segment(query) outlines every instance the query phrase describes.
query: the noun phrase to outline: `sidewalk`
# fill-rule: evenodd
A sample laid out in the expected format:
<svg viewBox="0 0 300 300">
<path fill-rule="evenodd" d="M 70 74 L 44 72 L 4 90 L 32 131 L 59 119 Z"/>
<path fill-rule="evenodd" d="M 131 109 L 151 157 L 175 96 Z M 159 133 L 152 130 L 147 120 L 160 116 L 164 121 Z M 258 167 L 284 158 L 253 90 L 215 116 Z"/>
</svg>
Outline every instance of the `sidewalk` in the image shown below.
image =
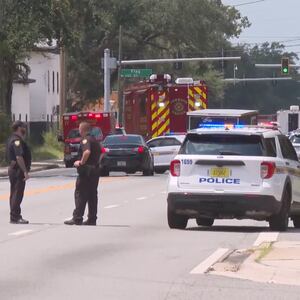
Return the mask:
<svg viewBox="0 0 300 300">
<path fill-rule="evenodd" d="M 226 257 L 212 266 L 208 274 L 249 280 L 259 282 L 278 284 L 293 285 L 300 286 L 300 241 L 279 241 L 274 243 L 262 243 L 259 247 L 251 249 L 236 250 L 232 252 Z"/>
<path fill-rule="evenodd" d="M 32 165 L 30 173 L 31 172 L 35 172 L 52 169 L 63 167 L 64 165 L 62 160 L 46 160 L 48 161 L 37 162 L 33 162 Z M 0 167 L 0 177 L 6 177 L 8 176 L 7 167 Z"/>
</svg>

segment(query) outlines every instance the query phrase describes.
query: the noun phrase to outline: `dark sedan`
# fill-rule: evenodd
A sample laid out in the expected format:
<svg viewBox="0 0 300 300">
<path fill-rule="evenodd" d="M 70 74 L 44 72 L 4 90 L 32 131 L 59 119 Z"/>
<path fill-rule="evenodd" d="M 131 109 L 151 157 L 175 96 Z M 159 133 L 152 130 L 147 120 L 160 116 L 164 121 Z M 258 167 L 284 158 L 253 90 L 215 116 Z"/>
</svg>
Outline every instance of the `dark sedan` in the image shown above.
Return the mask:
<svg viewBox="0 0 300 300">
<path fill-rule="evenodd" d="M 104 155 L 101 164 L 101 176 L 109 176 L 109 171 L 118 171 L 125 172 L 128 174 L 133 174 L 138 171 L 142 171 L 144 176 L 154 176 L 154 166 L 153 157 L 151 152 L 145 142 L 142 136 L 138 135 L 111 135 L 107 136 L 103 143 L 103 147 L 102 151 Z"/>
</svg>

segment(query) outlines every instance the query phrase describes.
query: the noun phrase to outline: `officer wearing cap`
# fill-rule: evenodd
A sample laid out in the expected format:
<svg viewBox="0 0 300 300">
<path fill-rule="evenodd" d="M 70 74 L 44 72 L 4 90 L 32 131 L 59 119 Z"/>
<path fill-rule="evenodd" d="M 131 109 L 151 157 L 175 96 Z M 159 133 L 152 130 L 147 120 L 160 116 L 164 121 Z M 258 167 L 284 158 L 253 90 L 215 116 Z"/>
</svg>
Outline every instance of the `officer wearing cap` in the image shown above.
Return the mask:
<svg viewBox="0 0 300 300">
<path fill-rule="evenodd" d="M 98 198 L 99 169 L 99 165 L 101 153 L 101 147 L 98 141 L 92 136 L 89 134 L 91 129 L 89 123 L 82 122 L 79 127 L 79 131 L 82 138 L 80 145 L 80 155 L 81 159 L 75 162 L 74 165 L 77 169 L 78 175 L 76 182 L 75 197 L 75 209 L 73 213 L 73 218 L 64 222 L 67 225 L 96 225 L 97 216 Z M 86 203 L 88 203 L 88 219 L 83 223 L 83 219 Z"/>
<path fill-rule="evenodd" d="M 29 173 L 31 165 L 31 152 L 28 146 L 25 141 L 26 131 L 26 124 L 20 121 L 13 122 L 12 128 L 13 132 L 7 143 L 7 156 L 9 163 L 9 167 L 8 172 L 10 183 L 10 223 L 17 224 L 28 224 L 28 221 L 23 219 L 21 213 L 21 204 L 23 199 L 26 181 L 29 179 Z"/>
</svg>

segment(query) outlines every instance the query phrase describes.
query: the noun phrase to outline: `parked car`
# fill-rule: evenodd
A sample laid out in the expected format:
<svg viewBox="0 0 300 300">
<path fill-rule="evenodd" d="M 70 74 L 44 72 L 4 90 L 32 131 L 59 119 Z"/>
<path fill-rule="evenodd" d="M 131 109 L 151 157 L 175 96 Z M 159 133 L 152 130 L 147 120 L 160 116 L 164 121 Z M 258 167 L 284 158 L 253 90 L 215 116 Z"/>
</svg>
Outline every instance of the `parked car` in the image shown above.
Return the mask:
<svg viewBox="0 0 300 300">
<path fill-rule="evenodd" d="M 300 160 L 300 131 L 295 131 L 290 134 L 289 138 L 293 146 L 294 147 L 298 157 Z"/>
<path fill-rule="evenodd" d="M 154 166 L 155 172 L 161 174 L 165 173 L 165 171 L 169 170 L 171 162 L 177 154 L 184 140 L 185 136 L 183 133 L 179 135 L 168 135 L 155 138 L 148 141 L 147 144 L 153 154 L 154 158 Z"/>
<path fill-rule="evenodd" d="M 111 135 L 107 136 L 103 143 L 102 151 L 104 155 L 101 164 L 101 176 L 109 176 L 110 171 L 118 171 L 125 172 L 128 174 L 133 174 L 139 171 L 142 171 L 144 176 L 154 176 L 154 167 L 153 156 L 150 150 L 145 142 L 143 137 L 139 135 Z"/>
</svg>

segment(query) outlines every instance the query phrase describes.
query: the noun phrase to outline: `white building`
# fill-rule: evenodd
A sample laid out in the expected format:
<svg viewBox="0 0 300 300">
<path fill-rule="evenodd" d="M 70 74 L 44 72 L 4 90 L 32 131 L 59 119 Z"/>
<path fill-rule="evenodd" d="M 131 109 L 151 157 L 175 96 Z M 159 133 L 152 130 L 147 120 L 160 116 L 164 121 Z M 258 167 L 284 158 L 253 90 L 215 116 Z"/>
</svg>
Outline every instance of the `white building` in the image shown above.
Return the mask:
<svg viewBox="0 0 300 300">
<path fill-rule="evenodd" d="M 39 44 L 34 51 L 30 53 L 29 57 L 26 61 L 26 63 L 30 68 L 30 80 L 26 81 L 22 80 L 15 81 L 13 86 L 12 101 L 12 119 L 28 122 L 31 135 L 35 138 L 40 139 L 41 134 L 45 131 L 52 125 L 58 122 L 58 117 L 60 98 L 60 55 L 56 45 L 50 46 L 43 44 Z"/>
</svg>

